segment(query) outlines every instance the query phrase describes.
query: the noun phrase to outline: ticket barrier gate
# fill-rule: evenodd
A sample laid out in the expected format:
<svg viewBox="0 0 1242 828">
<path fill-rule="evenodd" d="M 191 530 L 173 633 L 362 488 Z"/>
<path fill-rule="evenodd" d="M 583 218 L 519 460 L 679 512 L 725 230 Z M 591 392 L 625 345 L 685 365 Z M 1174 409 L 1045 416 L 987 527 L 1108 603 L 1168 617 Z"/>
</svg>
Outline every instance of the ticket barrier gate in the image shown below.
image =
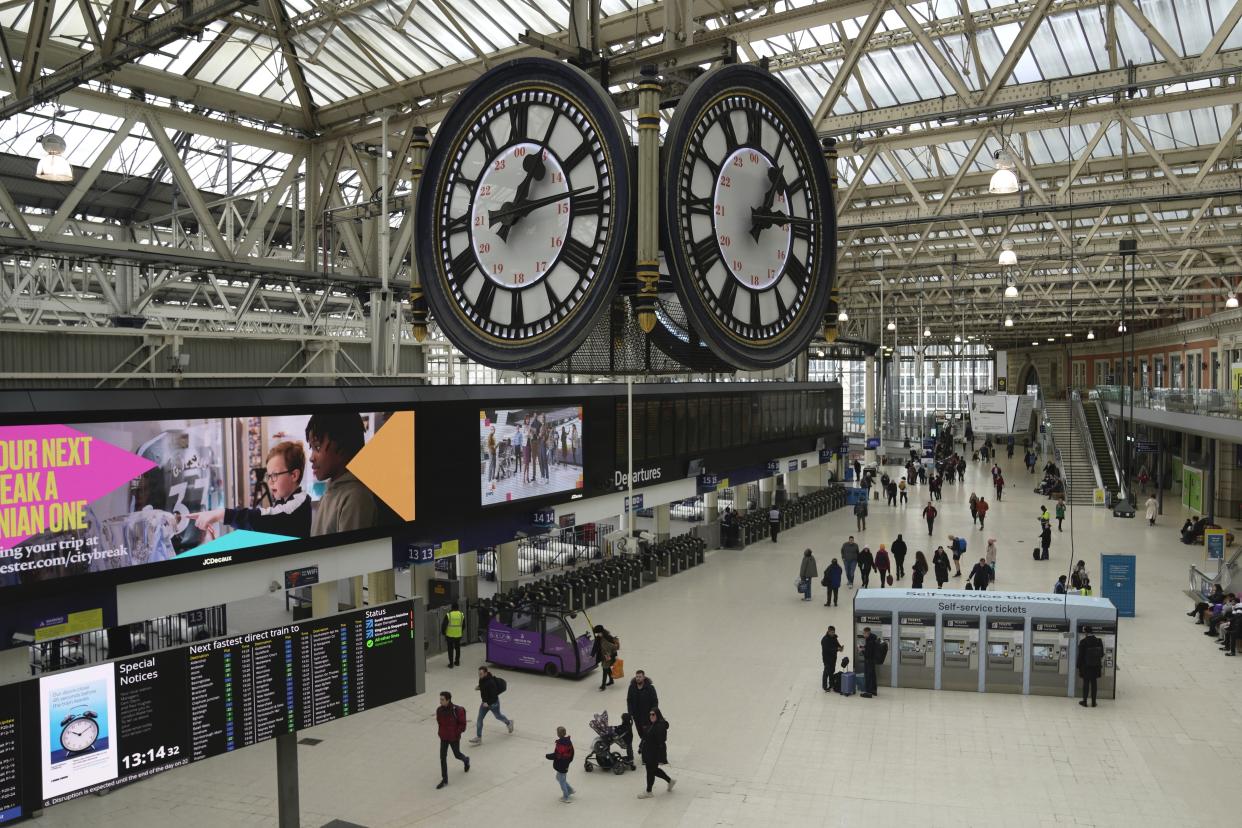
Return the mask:
<svg viewBox="0 0 1242 828">
<path fill-rule="evenodd" d="M 979 691 L 979 617 L 975 615 L 947 616 L 942 619 L 941 648 L 941 690 Z"/>
<path fill-rule="evenodd" d="M 1086 628 L 1090 628 L 1093 634 L 1102 641 L 1104 648 L 1104 655 L 1100 678 L 1098 679 L 1097 698 L 1115 699 L 1116 648 L 1117 628 L 1116 623 L 1096 622 L 1090 621 L 1084 622 L 1080 621 L 1075 632 L 1077 644 L 1081 644 L 1082 639 L 1086 637 Z M 1075 668 L 1075 695 L 1081 698 L 1082 688 L 1082 681 Z"/>
<path fill-rule="evenodd" d="M 1036 695 L 1065 696 L 1069 685 L 1070 670 L 1069 657 L 1069 621 L 1064 619 L 1036 619 L 1031 620 L 1031 660 L 1029 694 Z"/>
<path fill-rule="evenodd" d="M 989 617 L 987 621 L 986 641 L 985 692 L 1015 693 L 1020 695 L 1023 691 L 1025 620 L 1018 617 Z"/>
<path fill-rule="evenodd" d="M 855 645 L 851 663 L 856 668 L 856 672 L 863 672 L 863 659 L 862 655 L 864 639 L 863 628 L 870 627 L 873 634 L 888 645 L 889 655 L 884 664 L 877 666 L 877 688 L 894 686 L 892 668 L 895 650 L 892 640 L 892 612 L 855 612 Z"/>
<path fill-rule="evenodd" d="M 934 613 L 903 613 L 899 614 L 897 658 L 897 684 L 901 687 L 933 689 L 935 684 L 935 661 L 936 651 L 935 642 L 936 626 Z"/>
</svg>

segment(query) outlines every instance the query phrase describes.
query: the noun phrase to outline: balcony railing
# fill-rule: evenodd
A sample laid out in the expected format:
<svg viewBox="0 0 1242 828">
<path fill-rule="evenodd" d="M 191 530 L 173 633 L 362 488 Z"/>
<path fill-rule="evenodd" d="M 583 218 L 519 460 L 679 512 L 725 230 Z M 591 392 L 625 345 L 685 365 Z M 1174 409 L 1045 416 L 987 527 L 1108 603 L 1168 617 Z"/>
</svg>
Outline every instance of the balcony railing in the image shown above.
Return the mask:
<svg viewBox="0 0 1242 828">
<path fill-rule="evenodd" d="M 1200 389 L 1194 390 L 1150 388 L 1134 390 L 1124 386 L 1105 385 L 1096 387 L 1091 393 L 1091 397 L 1109 403 L 1130 404 L 1132 394 L 1134 407 L 1190 414 L 1242 418 L 1242 391 Z"/>
</svg>

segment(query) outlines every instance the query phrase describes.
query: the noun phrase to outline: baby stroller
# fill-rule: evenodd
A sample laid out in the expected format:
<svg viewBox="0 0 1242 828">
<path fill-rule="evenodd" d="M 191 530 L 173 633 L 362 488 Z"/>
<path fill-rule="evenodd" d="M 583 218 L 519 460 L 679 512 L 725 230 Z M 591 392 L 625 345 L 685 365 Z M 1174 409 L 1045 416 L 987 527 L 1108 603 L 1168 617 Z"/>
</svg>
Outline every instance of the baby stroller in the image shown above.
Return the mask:
<svg viewBox="0 0 1242 828">
<path fill-rule="evenodd" d="M 598 735 L 592 745 L 592 750 L 584 763 L 584 770 L 591 773 L 597 765 L 603 770 L 610 770 L 617 775 L 623 774 L 628 769 L 635 770 L 636 766 L 632 759 L 627 760 L 624 753 L 613 751 L 614 746 L 628 753 L 630 749 L 621 735 L 620 728 L 608 725 L 608 715 L 605 711 L 593 716 L 589 726 Z"/>
</svg>

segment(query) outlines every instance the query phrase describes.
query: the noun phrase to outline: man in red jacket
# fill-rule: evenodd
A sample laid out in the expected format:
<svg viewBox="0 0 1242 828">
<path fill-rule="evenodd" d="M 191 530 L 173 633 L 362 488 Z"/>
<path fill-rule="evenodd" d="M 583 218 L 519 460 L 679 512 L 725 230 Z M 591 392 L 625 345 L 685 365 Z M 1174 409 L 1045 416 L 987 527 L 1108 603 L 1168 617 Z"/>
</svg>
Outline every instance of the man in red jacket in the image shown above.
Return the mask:
<svg viewBox="0 0 1242 828">
<path fill-rule="evenodd" d="M 445 690 L 439 694 L 439 705 L 436 711 L 436 716 L 440 741 L 440 763 L 442 778 L 436 789 L 441 789 L 448 784 L 447 761 L 447 751 L 451 748 L 454 756 L 463 762 L 465 773 L 470 771 L 470 758 L 460 752 L 460 740 L 467 727 L 466 712 L 463 707 L 453 704 L 451 693 Z"/>
</svg>

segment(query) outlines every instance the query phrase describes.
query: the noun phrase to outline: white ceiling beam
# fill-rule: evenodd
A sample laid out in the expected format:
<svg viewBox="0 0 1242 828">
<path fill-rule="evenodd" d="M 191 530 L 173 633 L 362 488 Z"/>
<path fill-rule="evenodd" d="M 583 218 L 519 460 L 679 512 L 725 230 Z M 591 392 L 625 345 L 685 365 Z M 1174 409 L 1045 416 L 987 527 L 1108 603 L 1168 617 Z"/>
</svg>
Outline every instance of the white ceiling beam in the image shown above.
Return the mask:
<svg viewBox="0 0 1242 828">
<path fill-rule="evenodd" d="M 79 177 L 53 217 L 49 221 L 42 231 L 44 238 L 58 235 L 66 222 L 82 199 L 94 185 L 105 166 L 112 158 L 120 146 L 129 136 L 137 121 L 137 115 L 131 114 L 111 136 L 105 145 L 96 155 L 87 171 Z"/>
<path fill-rule="evenodd" d="M 1025 53 L 1033 36 L 1045 20 L 1047 10 L 1053 0 L 1039 0 L 1021 27 L 1015 40 L 1005 51 L 1003 59 L 984 90 L 978 95 L 977 106 L 986 106 L 991 104 L 1001 86 L 1007 84 L 1017 62 Z"/>
<path fill-rule="evenodd" d="M 817 127 L 831 111 L 857 66 L 858 61 L 866 50 L 870 38 L 878 25 L 889 5 L 888 0 L 875 0 L 874 5 L 857 35 L 852 42 L 825 95 L 812 118 L 812 125 Z"/>
<path fill-rule="evenodd" d="M 1214 58 L 1242 17 L 1242 0 L 1234 0 L 1228 13 L 1217 29 L 1211 40 L 1197 58 L 1201 64 Z"/>
<path fill-rule="evenodd" d="M 1156 50 L 1177 72 L 1185 72 L 1185 65 L 1182 58 L 1154 24 L 1144 15 L 1133 0 L 1114 0 L 1117 6 L 1121 8 L 1131 19 Z"/>
<path fill-rule="evenodd" d="M 198 222 L 201 231 L 206 234 L 212 247 L 219 256 L 228 261 L 236 259 L 233 252 L 222 236 L 194 181 L 186 169 L 182 160 L 159 119 L 153 114 L 148 113 L 142 117 L 165 162 L 177 181 L 182 193 L 187 199 Z"/>
</svg>

